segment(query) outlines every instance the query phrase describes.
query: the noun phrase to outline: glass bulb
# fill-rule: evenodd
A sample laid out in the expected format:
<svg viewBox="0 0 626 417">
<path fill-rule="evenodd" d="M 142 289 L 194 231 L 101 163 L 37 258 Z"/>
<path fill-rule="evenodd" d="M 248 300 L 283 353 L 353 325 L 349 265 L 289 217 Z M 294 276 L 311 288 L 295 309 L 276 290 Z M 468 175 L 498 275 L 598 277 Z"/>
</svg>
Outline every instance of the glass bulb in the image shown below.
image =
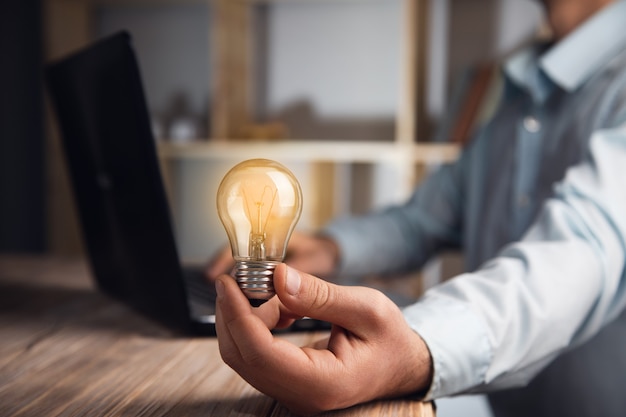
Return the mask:
<svg viewBox="0 0 626 417">
<path fill-rule="evenodd" d="M 228 236 L 234 259 L 236 263 L 234 275 L 240 287 L 253 306 L 259 306 L 274 295 L 273 274 L 275 267 L 284 259 L 288 241 L 301 213 L 302 207 L 302 194 L 300 186 L 296 178 L 287 168 L 275 161 L 264 159 L 252 159 L 237 164 L 223 178 L 217 191 L 217 208 L 219 216 Z"/>
</svg>

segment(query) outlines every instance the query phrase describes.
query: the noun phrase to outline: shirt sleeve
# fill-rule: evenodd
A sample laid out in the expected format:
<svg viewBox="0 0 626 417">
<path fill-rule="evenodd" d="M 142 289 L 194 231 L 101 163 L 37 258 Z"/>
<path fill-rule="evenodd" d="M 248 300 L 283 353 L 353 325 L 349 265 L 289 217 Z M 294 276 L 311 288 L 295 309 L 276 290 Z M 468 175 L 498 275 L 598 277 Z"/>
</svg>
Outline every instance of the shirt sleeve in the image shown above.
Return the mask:
<svg viewBox="0 0 626 417">
<path fill-rule="evenodd" d="M 524 385 L 562 351 L 586 341 L 620 313 L 626 305 L 626 187 L 624 183 L 626 164 L 626 125 L 617 128 L 598 131 L 591 137 L 588 155 L 583 163 L 569 169 L 561 182 L 556 185 L 552 199 L 548 199 L 538 217 L 521 241 L 507 246 L 493 259 L 474 272 L 461 275 L 427 292 L 420 301 L 404 310 L 405 317 L 411 327 L 419 333 L 430 349 L 434 365 L 434 378 L 428 395 L 428 399 L 466 392 L 479 392 Z"/>
<path fill-rule="evenodd" d="M 418 269 L 437 251 L 443 247 L 459 247 L 461 236 L 462 180 L 467 157 L 463 155 L 454 163 L 443 165 L 424 180 L 405 204 L 362 216 L 340 218 L 327 226 L 322 232 L 336 241 L 340 250 L 340 262 L 336 274 L 343 279 L 373 275 L 399 273 Z"/>
</svg>

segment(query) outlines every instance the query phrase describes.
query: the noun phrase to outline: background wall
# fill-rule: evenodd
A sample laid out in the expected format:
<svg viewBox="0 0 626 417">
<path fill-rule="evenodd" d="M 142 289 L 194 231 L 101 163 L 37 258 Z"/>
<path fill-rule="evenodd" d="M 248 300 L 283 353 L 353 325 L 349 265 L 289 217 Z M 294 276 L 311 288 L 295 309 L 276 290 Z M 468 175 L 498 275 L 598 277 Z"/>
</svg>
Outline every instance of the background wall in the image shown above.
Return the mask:
<svg viewBox="0 0 626 417">
<path fill-rule="evenodd" d="M 329 1 L 278 2 L 255 7 L 255 24 L 256 114 L 260 120 L 281 119 L 289 125 L 292 139 L 392 140 L 401 84 L 402 0 L 337 0 Z M 203 121 L 210 105 L 211 45 L 209 31 L 210 9 L 205 3 L 149 6 L 107 6 L 98 8 L 96 19 L 96 36 L 102 36 L 126 28 L 133 34 L 141 65 L 151 109 L 156 116 L 165 117 L 184 101 L 190 114 Z M 537 30 L 542 15 L 537 1 L 525 0 L 431 0 L 428 22 L 431 36 L 428 46 L 428 112 L 435 125 L 445 111 L 451 85 L 464 69 L 479 62 L 497 59 L 513 49 Z"/>
<path fill-rule="evenodd" d="M 264 23 L 268 34 L 264 53 L 258 61 L 265 69 L 265 79 L 258 82 L 265 88 L 260 92 L 259 109 L 262 116 L 287 121 L 293 137 L 313 139 L 393 140 L 395 116 L 400 98 L 402 35 L 402 0 L 364 0 L 360 2 L 336 1 L 289 3 L 268 6 L 267 18 Z"/>
<path fill-rule="evenodd" d="M 135 48 L 139 56 L 141 70 L 150 109 L 156 117 L 167 117 L 179 113 L 190 115 L 201 121 L 205 121 L 208 113 L 209 87 L 210 72 L 209 11 L 208 2 L 204 4 L 165 4 L 143 6 L 142 5 L 97 7 L 95 17 L 95 31 L 97 37 L 105 36 L 120 30 L 128 30 L 132 35 Z"/>
<path fill-rule="evenodd" d="M 47 56 L 55 58 L 92 38 L 100 37 L 119 29 L 129 29 L 134 36 L 151 109 L 156 118 L 167 118 L 178 113 L 192 115 L 199 123 L 198 136 L 204 136 L 210 104 L 211 42 L 209 33 L 210 11 L 207 3 L 201 1 L 172 4 L 121 6 L 99 6 L 93 16 L 83 16 L 80 23 L 71 20 L 87 9 L 78 1 L 7 0 L 0 3 L 0 54 L 3 64 L 0 69 L 0 248 L 4 250 L 41 251 L 49 245 L 46 229 L 50 230 L 53 250 L 75 251 L 79 246 L 62 234 L 76 228 L 55 220 L 64 213 L 74 215 L 60 157 L 46 164 L 44 153 L 59 155 L 58 143 L 53 139 L 46 147 L 43 138 L 43 127 L 41 70 L 44 39 Z M 324 1 L 280 2 L 256 7 L 258 90 L 256 96 L 256 111 L 260 119 L 281 118 L 289 122 L 293 139 L 335 139 L 388 140 L 394 137 L 394 115 L 398 105 L 401 65 L 400 52 L 402 12 L 401 0 Z M 435 124 L 446 111 L 450 87 L 460 72 L 470 64 L 503 55 L 536 30 L 541 16 L 536 2 L 529 0 L 430 0 L 427 99 L 429 115 Z M 377 207 L 399 199 L 390 189 L 386 167 L 349 167 L 338 167 L 342 176 L 352 178 L 373 177 L 374 189 L 346 199 L 346 211 L 357 211 L 370 206 Z M 52 15 L 62 13 L 66 27 L 47 28 L 43 37 L 42 8 Z M 339 183 L 349 183 L 345 178 L 338 178 Z"/>
</svg>

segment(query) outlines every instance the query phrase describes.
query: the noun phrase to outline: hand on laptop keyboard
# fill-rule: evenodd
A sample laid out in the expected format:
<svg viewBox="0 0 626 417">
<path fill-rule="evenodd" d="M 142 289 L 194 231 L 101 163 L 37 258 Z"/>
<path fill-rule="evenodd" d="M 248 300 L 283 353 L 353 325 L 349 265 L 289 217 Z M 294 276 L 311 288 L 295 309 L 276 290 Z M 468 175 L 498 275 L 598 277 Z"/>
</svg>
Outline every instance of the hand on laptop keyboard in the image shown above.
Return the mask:
<svg viewBox="0 0 626 417">
<path fill-rule="evenodd" d="M 286 257 L 284 261 L 289 265 L 297 269 L 326 279 L 332 276 L 338 263 L 339 257 L 338 247 L 334 241 L 326 237 L 312 235 L 301 232 L 294 232 L 288 244 Z M 235 265 L 230 246 L 225 246 L 212 257 L 208 263 L 206 270 L 206 276 L 210 281 L 214 281 L 220 274 L 229 274 Z"/>
</svg>

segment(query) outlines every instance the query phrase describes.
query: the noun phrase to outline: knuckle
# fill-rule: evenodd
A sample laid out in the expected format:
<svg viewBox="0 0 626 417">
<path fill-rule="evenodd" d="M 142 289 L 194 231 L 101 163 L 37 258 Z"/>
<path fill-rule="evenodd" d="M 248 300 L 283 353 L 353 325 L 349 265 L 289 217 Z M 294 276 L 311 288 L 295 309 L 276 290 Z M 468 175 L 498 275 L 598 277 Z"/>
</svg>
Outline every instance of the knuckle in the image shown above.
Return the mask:
<svg viewBox="0 0 626 417">
<path fill-rule="evenodd" d="M 400 311 L 395 304 L 389 300 L 389 298 L 379 291 L 373 290 L 371 298 L 371 308 L 367 315 L 367 320 L 371 323 L 378 326 L 386 326 L 389 321 L 394 319 Z"/>
<path fill-rule="evenodd" d="M 317 311 L 324 310 L 326 306 L 331 305 L 335 297 L 333 292 L 329 284 L 318 280 L 316 280 L 312 286 L 310 290 L 312 295 L 310 303 L 310 308 Z"/>
<path fill-rule="evenodd" d="M 237 355 L 232 350 L 228 349 L 220 349 L 220 354 L 224 363 L 226 363 L 231 368 L 237 364 L 238 360 Z"/>
</svg>

